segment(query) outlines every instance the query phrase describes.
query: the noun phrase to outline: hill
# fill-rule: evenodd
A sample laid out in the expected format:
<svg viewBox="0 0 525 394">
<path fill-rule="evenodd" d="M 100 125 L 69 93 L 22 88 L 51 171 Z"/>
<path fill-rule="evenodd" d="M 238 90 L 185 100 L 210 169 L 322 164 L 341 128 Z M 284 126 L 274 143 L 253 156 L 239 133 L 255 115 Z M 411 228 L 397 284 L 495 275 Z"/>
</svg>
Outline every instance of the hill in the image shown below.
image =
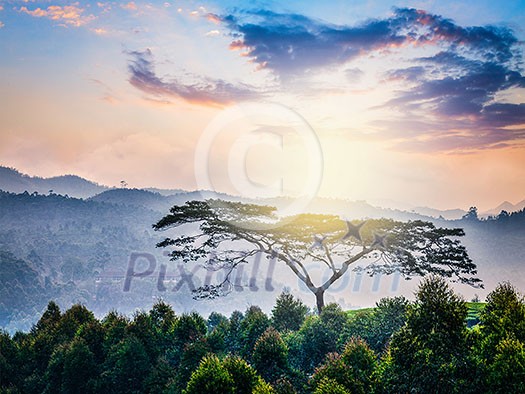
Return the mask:
<svg viewBox="0 0 525 394">
<path fill-rule="evenodd" d="M 0 166 L 0 190 L 17 193 L 21 193 L 26 192 L 31 193 L 36 192 L 40 194 L 47 194 L 51 191 L 57 194 L 67 195 L 72 197 L 83 198 L 90 197 L 103 191 L 109 188 L 75 175 L 65 175 L 48 178 L 35 177 L 24 174 L 13 168 Z"/>
<path fill-rule="evenodd" d="M 272 266 L 265 261 L 257 269 L 248 266 L 235 277 L 235 293 L 226 303 L 221 299 L 198 302 L 192 299 L 191 288 L 202 284 L 207 274 L 204 268 L 170 262 L 155 246 L 165 235 L 152 231 L 151 225 L 167 213 L 170 207 L 191 200 L 218 198 L 238 201 L 238 197 L 205 191 L 181 192 L 173 194 L 139 189 L 108 189 L 74 176 L 45 179 L 46 188 L 53 185 L 55 192 L 42 194 L 0 192 L 0 252 L 2 256 L 0 267 L 0 326 L 11 329 L 28 327 L 51 297 L 65 307 L 79 301 L 101 315 L 116 307 L 125 312 L 131 312 L 138 308 L 148 308 L 158 296 L 170 300 L 178 309 L 186 311 L 196 309 L 203 313 L 220 308 L 226 313 L 253 303 L 269 308 L 277 291 L 285 287 L 295 290 L 308 301 L 309 294 L 286 267 Z M 315 198 L 306 209 L 311 212 L 336 214 L 348 219 L 389 218 L 400 220 L 431 220 L 438 226 L 465 228 L 466 235 L 462 240 L 478 268 L 478 274 L 488 288 L 494 288 L 498 282 L 509 280 L 520 288 L 525 288 L 525 278 L 522 274 L 525 263 L 525 212 L 521 211 L 485 220 L 438 219 L 415 212 L 377 207 L 366 202 L 324 198 Z M 346 308 L 369 306 L 383 296 L 399 294 L 410 295 L 414 284 L 393 277 L 369 278 L 352 272 L 330 293 L 328 301 L 336 301 Z M 0 183 L 21 190 L 44 181 L 5 167 L 0 167 Z M 138 273 L 147 270 L 148 256 L 152 257 L 154 266 L 150 274 L 132 279 L 130 291 L 124 293 L 124 283 L 132 257 L 137 254 L 144 257 L 136 262 Z M 68 185 L 78 192 L 83 190 L 87 194 L 102 188 L 100 192 L 84 199 L 59 194 L 59 185 Z M 290 198 L 251 200 L 251 202 L 283 207 L 290 203 Z M 455 286 L 468 300 L 477 292 L 482 300 L 487 292 L 460 285 Z M 21 286 L 25 287 L 22 304 L 9 301 Z"/>
<path fill-rule="evenodd" d="M 491 216 L 498 215 L 503 211 L 505 211 L 509 213 L 520 211 L 524 209 L 525 209 L 525 200 L 523 200 L 515 204 L 510 203 L 509 201 L 505 201 L 496 207 L 490 210 L 482 212 L 482 216 Z"/>
<path fill-rule="evenodd" d="M 170 261 L 155 246 L 164 236 L 152 231 L 152 224 L 159 220 L 165 212 L 151 208 L 161 203 L 170 204 L 185 197 L 176 196 L 166 203 L 159 194 L 144 191 L 119 189 L 108 192 L 97 199 L 84 200 L 58 195 L 15 194 L 0 191 L 0 327 L 10 330 L 29 329 L 50 299 L 56 300 L 59 305 L 67 307 L 75 303 L 82 303 L 101 315 L 116 308 L 129 315 L 138 308 L 149 308 L 157 298 L 166 299 L 179 310 L 186 311 L 197 309 L 205 313 L 220 305 L 224 300 L 213 300 L 204 304 L 193 300 L 191 290 L 202 283 L 207 272 L 204 268 L 186 267 Z M 262 305 L 266 306 L 274 300 L 270 292 L 265 295 L 252 291 L 245 291 L 243 297 L 225 308 L 231 312 L 237 307 L 258 301 Z M 152 264 L 150 274 L 135 277 L 126 291 L 125 282 L 130 265 L 138 273 L 148 270 L 148 262 Z M 259 283 L 264 283 L 265 269 L 257 273 Z M 285 285 L 275 278 L 273 285 L 280 289 Z M 163 282 L 159 282 L 159 276 L 164 268 Z M 182 284 L 177 285 L 184 275 L 188 275 Z"/>
<path fill-rule="evenodd" d="M 190 192 L 184 191 L 176 194 L 166 195 L 159 192 L 154 192 L 144 189 L 114 189 L 108 190 L 89 198 L 88 201 L 100 202 L 120 205 L 141 207 L 153 210 L 161 213 L 165 213 L 173 206 L 183 204 L 187 201 L 196 200 L 202 200 L 212 198 L 219 198 L 225 200 L 238 200 L 240 199 L 226 194 L 203 191 L 196 191 Z"/>
<path fill-rule="evenodd" d="M 16 193 L 32 193 L 47 194 L 51 191 L 56 194 L 66 195 L 77 198 L 91 198 L 95 201 L 99 201 L 130 205 L 147 206 L 151 209 L 159 209 L 164 211 L 172 205 L 182 203 L 189 200 L 198 200 L 206 198 L 218 198 L 228 200 L 241 200 L 229 194 L 206 191 L 187 191 L 179 189 L 166 189 L 151 187 L 139 189 L 127 189 L 111 188 L 94 182 L 75 175 L 64 175 L 47 178 L 23 174 L 16 169 L 0 165 L 0 190 Z M 462 209 L 451 209 L 443 210 L 422 206 L 412 206 L 389 200 L 359 201 L 351 201 L 343 199 L 323 198 L 315 198 L 308 207 L 309 212 L 329 212 L 341 215 L 352 212 L 352 218 L 371 218 L 388 217 L 399 220 L 434 219 L 459 220 L 467 212 Z M 506 201 L 494 208 L 480 213 L 480 217 L 485 217 L 497 215 L 502 211 L 513 212 L 519 211 L 525 208 L 525 200 L 515 204 Z M 251 202 L 281 207 L 289 204 L 290 199 L 285 197 L 271 199 L 251 200 Z M 118 190 L 130 190 L 133 192 L 122 192 Z"/>
</svg>

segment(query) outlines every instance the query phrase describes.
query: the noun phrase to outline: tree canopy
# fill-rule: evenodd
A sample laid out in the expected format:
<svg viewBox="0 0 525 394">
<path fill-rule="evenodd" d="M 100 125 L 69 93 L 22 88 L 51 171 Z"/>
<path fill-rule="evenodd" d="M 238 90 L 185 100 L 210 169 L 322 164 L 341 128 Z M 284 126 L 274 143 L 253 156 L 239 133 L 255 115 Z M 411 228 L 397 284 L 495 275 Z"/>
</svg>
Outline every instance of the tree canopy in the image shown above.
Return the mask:
<svg viewBox="0 0 525 394">
<path fill-rule="evenodd" d="M 112 311 L 100 321 L 82 305 L 74 305 L 63 313 L 53 301 L 30 332 L 19 332 L 12 336 L 0 330 L 0 393 L 153 393 L 157 394 L 208 393 L 274 393 L 283 394 L 350 393 L 523 393 L 525 388 L 525 303 L 521 294 L 508 283 L 500 284 L 489 296 L 483 310 L 478 309 L 479 323 L 472 327 L 467 326 L 467 307 L 471 313 L 474 305 L 464 302 L 440 276 L 429 276 L 422 281 L 413 301 L 397 298 L 383 299 L 373 308 L 361 311 L 345 311 L 336 304 L 327 304 L 320 315 L 309 314 L 298 328 L 287 328 L 281 332 L 272 327 L 274 320 L 258 307 L 250 306 L 246 311 L 233 313 L 229 318 L 216 313 L 207 319 L 197 314 L 179 314 L 167 303 L 159 301 L 148 311 L 139 311 L 129 318 Z"/>
<path fill-rule="evenodd" d="M 291 217 L 279 217 L 275 207 L 217 200 L 188 201 L 183 205 L 172 207 L 169 213 L 152 226 L 156 231 L 185 226 L 183 234 L 166 238 L 156 246 L 171 249 L 169 255 L 172 260 L 204 263 L 209 269 L 226 271 L 225 279 L 221 283 L 205 285 L 195 290 L 196 297 L 215 297 L 228 293 L 231 288 L 231 274 L 239 265 L 250 263 L 258 253 L 285 263 L 316 297 L 318 312 L 324 307 L 324 295 L 326 290 L 346 273 L 352 265 L 372 275 L 379 273 L 388 274 L 398 272 L 406 278 L 435 274 L 475 286 L 481 286 L 481 280 L 475 277 L 476 267 L 458 238 L 464 235 L 463 229 L 437 228 L 433 223 L 422 221 L 401 222 L 385 219 L 371 219 L 359 222 L 344 220 L 337 216 L 317 214 L 301 214 Z M 307 260 L 323 264 L 331 271 L 327 279 L 313 278 L 306 266 Z"/>
</svg>

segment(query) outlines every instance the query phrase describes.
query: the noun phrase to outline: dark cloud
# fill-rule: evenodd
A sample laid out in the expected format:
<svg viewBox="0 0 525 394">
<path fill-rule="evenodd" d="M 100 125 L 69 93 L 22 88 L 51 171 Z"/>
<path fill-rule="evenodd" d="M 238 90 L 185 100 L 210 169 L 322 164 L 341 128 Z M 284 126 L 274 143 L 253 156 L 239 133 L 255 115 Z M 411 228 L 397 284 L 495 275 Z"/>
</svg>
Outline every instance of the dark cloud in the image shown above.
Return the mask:
<svg viewBox="0 0 525 394">
<path fill-rule="evenodd" d="M 486 26 L 463 27 L 456 24 L 451 20 L 438 15 L 430 14 L 424 11 L 404 8 L 405 9 L 396 9 L 394 17 L 401 21 L 400 24 L 410 31 L 407 36 L 418 41 L 420 43 L 443 43 L 449 45 L 454 48 L 474 52 L 488 60 L 502 62 L 510 60 L 516 54 L 513 50 L 515 45 L 518 41 L 510 29 L 504 27 Z"/>
<path fill-rule="evenodd" d="M 407 91 L 397 93 L 397 97 L 389 101 L 385 106 L 396 107 L 405 110 L 425 109 L 443 117 L 470 116 L 479 116 L 486 105 L 495 97 L 496 93 L 515 87 L 525 87 L 525 79 L 519 72 L 511 70 L 504 65 L 490 62 L 471 62 L 464 58 L 464 62 L 467 66 L 461 70 L 462 75 L 452 76 L 445 76 L 433 79 L 431 75 L 426 75 L 425 78 L 417 77 L 421 83 Z M 461 63 L 461 59 L 457 57 L 457 63 L 441 63 L 443 56 L 438 55 L 436 64 L 441 64 L 445 69 Z M 389 75 L 411 75 L 414 70 L 410 69 L 396 70 Z M 442 76 L 447 71 L 434 68 Z M 435 59 L 427 58 L 423 62 L 433 63 Z"/>
<path fill-rule="evenodd" d="M 403 35 L 398 33 L 398 29 L 391 20 L 371 20 L 359 26 L 352 27 L 332 25 L 297 14 L 280 14 L 265 10 L 248 12 L 243 15 L 230 15 L 220 18 L 230 28 L 235 39 L 233 47 L 237 48 L 244 47 L 247 51 L 249 57 L 261 67 L 271 69 L 281 76 L 293 74 L 300 74 L 312 68 L 343 63 L 360 55 L 365 51 L 369 51 L 390 45 L 401 45 L 407 38 Z"/>
<path fill-rule="evenodd" d="M 481 123 L 489 127 L 491 126 L 496 127 L 504 127 L 516 125 L 525 125 L 525 103 L 516 104 L 508 103 L 496 103 L 485 106 L 481 112 Z"/>
<path fill-rule="evenodd" d="M 174 79 L 167 81 L 160 78 L 155 74 L 153 57 L 151 51 L 148 49 L 144 51 L 133 51 L 127 52 L 131 59 L 128 64 L 130 75 L 129 82 L 136 88 L 157 98 L 178 97 L 187 101 L 200 104 L 213 105 L 224 105 L 245 100 L 251 100 L 260 97 L 259 93 L 251 87 L 246 85 L 241 85 L 237 86 L 219 79 L 203 78 L 200 82 L 191 84 L 184 84 Z"/>
<path fill-rule="evenodd" d="M 249 57 L 260 66 L 270 69 L 282 77 L 303 73 L 312 68 L 341 64 L 372 51 L 408 44 L 418 45 L 433 44 L 445 45 L 454 50 L 466 51 L 494 62 L 509 61 L 515 55 L 513 49 L 517 40 L 509 29 L 491 26 L 485 27 L 462 27 L 443 17 L 415 9 L 397 8 L 391 17 L 383 19 L 371 19 L 357 26 L 335 25 L 296 14 L 281 14 L 266 10 L 260 10 L 228 15 L 220 18 L 230 29 L 235 40 L 233 44 L 235 48 L 245 47 Z"/>
<path fill-rule="evenodd" d="M 357 25 L 336 25 L 297 14 L 278 13 L 266 10 L 245 11 L 223 16 L 209 14 L 207 18 L 228 27 L 232 38 L 231 49 L 238 49 L 260 68 L 265 68 L 284 81 L 294 82 L 286 85 L 286 92 L 295 87 L 304 95 L 320 93 L 308 78 L 322 68 L 341 66 L 346 67 L 347 84 L 343 89 L 348 89 L 363 76 L 363 71 L 348 63 L 359 57 L 401 46 L 430 47 L 429 56 L 409 60 L 410 67 L 387 71 L 382 82 L 395 81 L 404 82 L 403 89 L 396 92 L 391 100 L 379 106 L 398 111 L 397 119 L 380 120 L 374 124 L 375 129 L 384 129 L 377 134 L 378 138 L 391 139 L 399 149 L 435 151 L 451 150 L 464 151 L 507 146 L 525 138 L 525 103 L 497 103 L 498 93 L 515 88 L 525 88 L 525 79 L 521 71 L 521 46 L 512 31 L 504 27 L 485 26 L 463 27 L 449 19 L 420 10 L 403 8 L 395 9 L 389 18 L 371 19 Z M 261 93 L 247 85 L 235 85 L 225 81 L 202 78 L 198 82 L 190 84 L 156 75 L 150 50 L 142 52 L 129 52 L 130 84 L 160 100 L 175 96 L 192 102 L 221 105 L 259 97 Z"/>
<path fill-rule="evenodd" d="M 236 13 L 219 19 L 231 29 L 234 42 L 231 48 L 240 49 L 260 67 L 268 69 L 284 81 L 298 81 L 320 68 L 346 64 L 358 57 L 400 46 L 429 47 L 438 53 L 424 58 L 410 59 L 412 65 L 406 68 L 389 70 L 384 76 L 385 82 L 400 81 L 405 83 L 406 89 L 396 92 L 393 99 L 376 107 L 395 109 L 399 114 L 396 120 L 379 120 L 374 127 L 385 127 L 376 137 L 392 140 L 399 149 L 420 150 L 465 150 L 487 147 L 503 147 L 525 137 L 521 125 L 525 124 L 524 104 L 496 103 L 498 93 L 509 89 L 525 87 L 525 79 L 521 73 L 521 49 L 518 41 L 511 30 L 505 27 L 485 26 L 462 27 L 449 19 L 423 11 L 409 8 L 396 8 L 389 18 L 367 20 L 354 26 L 332 24 L 295 14 L 281 14 L 264 10 Z M 358 80 L 362 74 L 359 69 L 349 68 L 347 74 L 350 80 Z M 301 84 L 304 91 L 309 88 Z"/>
<path fill-rule="evenodd" d="M 432 56 L 411 60 L 418 65 L 407 68 L 388 71 L 385 77 L 410 82 L 406 89 L 396 93 L 395 98 L 380 106 L 397 109 L 402 115 L 398 125 L 383 119 L 383 124 L 390 128 L 382 133 L 385 139 L 391 133 L 394 139 L 415 117 L 424 119 L 414 131 L 411 138 L 400 138 L 396 140 L 396 148 L 413 151 L 457 151 L 466 152 L 491 148 L 500 148 L 522 142 L 525 138 L 525 104 L 497 103 L 498 93 L 517 88 L 525 88 L 525 78 L 521 72 L 521 53 L 518 47 L 518 41 L 509 29 L 490 27 L 459 27 L 449 20 L 419 12 L 426 17 L 421 22 L 431 27 L 431 33 L 421 36 L 417 39 L 435 43 L 437 38 L 446 49 Z"/>
<path fill-rule="evenodd" d="M 419 81 L 425 74 L 425 68 L 421 66 L 414 66 L 409 68 L 392 70 L 386 73 L 387 79 L 392 80 L 402 80 L 412 82 Z"/>
</svg>

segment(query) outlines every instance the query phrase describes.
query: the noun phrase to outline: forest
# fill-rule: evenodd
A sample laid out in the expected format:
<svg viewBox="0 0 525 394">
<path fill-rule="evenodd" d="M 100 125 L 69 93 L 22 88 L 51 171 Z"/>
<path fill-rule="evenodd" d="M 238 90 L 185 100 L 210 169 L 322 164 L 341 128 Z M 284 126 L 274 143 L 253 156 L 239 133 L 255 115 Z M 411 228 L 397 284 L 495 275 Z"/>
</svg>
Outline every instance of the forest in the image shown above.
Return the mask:
<svg viewBox="0 0 525 394">
<path fill-rule="evenodd" d="M 178 315 L 164 300 L 158 300 L 149 311 L 138 311 L 129 318 L 113 310 L 100 320 L 85 305 L 77 304 L 62 312 L 55 302 L 51 301 L 37 323 L 27 332 L 16 332 L 13 336 L 2 330 L 0 337 L 0 393 L 276 393 L 281 394 L 308 393 L 522 393 L 525 389 L 525 301 L 517 289 L 507 282 L 500 284 L 490 292 L 485 303 L 467 303 L 440 277 L 431 275 L 422 279 L 412 301 L 403 297 L 383 298 L 375 307 L 356 311 L 344 311 L 336 304 L 327 304 L 320 314 L 311 312 L 305 304 L 288 292 L 280 293 L 269 316 L 254 304 L 243 311 L 235 311 L 228 317 L 214 311 L 206 318 L 196 312 Z"/>
<path fill-rule="evenodd" d="M 399 295 L 383 298 L 372 308 L 350 309 L 329 299 L 316 308 L 311 297 L 308 304 L 282 280 L 282 270 L 276 275 L 275 290 L 234 292 L 225 297 L 195 301 L 189 287 L 179 292 L 160 291 L 156 275 L 135 278 L 128 293 L 122 288 L 131 252 L 150 253 L 164 268 L 201 252 L 199 248 L 188 250 L 187 233 L 170 227 L 173 238 L 154 232 L 186 209 L 195 216 L 194 206 L 207 213 L 207 202 L 196 201 L 172 207 L 167 218 L 161 219 L 169 205 L 185 202 L 190 196 L 184 194 L 168 197 L 142 190 L 125 189 L 106 192 L 86 200 L 55 194 L 0 192 L 0 340 L 0 393 L 410 393 L 520 393 L 525 391 L 525 302 L 518 289 L 523 287 L 517 275 L 515 284 L 494 282 L 521 267 L 524 210 L 481 219 L 473 206 L 461 219 L 424 218 L 398 225 L 424 228 L 440 237 L 448 233 L 440 226 L 465 228 L 464 243 L 475 261 L 487 291 L 481 296 L 486 302 L 466 302 L 446 276 L 454 272 L 440 269 L 441 276 L 425 275 L 411 300 Z M 366 228 L 396 222 L 365 218 L 366 226 L 342 228 L 336 216 L 313 214 L 294 224 L 311 226 L 323 217 L 322 226 L 337 224 L 336 234 L 355 230 L 350 241 L 374 245 L 378 238 Z M 322 248 L 314 248 L 317 239 L 304 234 L 301 248 L 312 255 L 324 252 Z M 186 245 L 185 256 L 163 252 L 159 246 L 173 246 Z M 269 208 L 227 202 L 220 209 L 230 206 L 250 210 Z M 457 259 L 475 272 L 466 254 L 458 254 Z M 215 263 L 230 256 L 214 253 Z M 283 237 L 285 227 L 276 230 L 275 236 Z M 223 231 L 226 222 L 213 221 Z M 451 235 L 462 235 L 464 230 L 452 230 Z M 216 228 L 206 226 L 213 235 Z"/>
<path fill-rule="evenodd" d="M 100 317 L 114 308 L 128 316 L 137 308 L 150 309 L 155 299 L 161 296 L 177 310 L 198 309 L 200 313 L 208 314 L 220 307 L 229 314 L 235 309 L 244 309 L 247 303 L 258 305 L 268 312 L 275 298 L 275 293 L 245 291 L 230 299 L 226 306 L 215 303 L 194 301 L 186 285 L 178 292 L 171 291 L 159 292 L 156 285 L 157 277 L 153 276 L 133 281 L 131 292 L 123 293 L 123 281 L 132 251 L 147 252 L 156 257 L 159 266 L 168 260 L 155 245 L 161 239 L 150 226 L 163 216 L 169 207 L 197 197 L 194 192 L 168 197 L 148 191 L 133 189 L 116 189 L 88 199 L 74 198 L 52 192 L 47 194 L 0 192 L 0 326 L 12 333 L 18 330 L 29 330 L 46 308 L 47 300 L 54 299 L 63 309 L 80 302 Z M 472 210 L 462 220 L 445 220 L 419 216 L 412 218 L 431 221 L 440 226 L 465 228 L 464 242 L 487 288 L 494 288 L 498 282 L 513 277 L 514 284 L 522 289 L 525 284 L 521 278 L 525 210 L 511 213 L 503 212 L 497 216 L 484 219 L 477 216 L 476 210 Z M 328 208 L 338 207 L 334 214 L 358 211 L 359 207 L 344 201 L 332 201 L 318 209 L 331 212 Z M 290 284 L 278 282 L 283 271 L 278 264 L 273 285 L 277 292 Z M 367 210 L 363 214 L 373 217 L 390 217 L 388 211 L 382 210 L 375 213 Z M 391 211 L 392 217 L 402 220 L 409 220 L 413 214 Z M 170 261 L 170 272 L 178 272 Z"/>
</svg>

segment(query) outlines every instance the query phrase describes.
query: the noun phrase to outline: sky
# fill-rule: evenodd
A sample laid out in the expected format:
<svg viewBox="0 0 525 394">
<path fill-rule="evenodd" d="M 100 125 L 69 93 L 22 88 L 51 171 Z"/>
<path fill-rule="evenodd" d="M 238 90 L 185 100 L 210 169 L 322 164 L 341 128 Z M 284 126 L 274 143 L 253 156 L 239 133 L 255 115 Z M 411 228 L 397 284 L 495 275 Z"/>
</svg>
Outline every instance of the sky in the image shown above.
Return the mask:
<svg viewBox="0 0 525 394">
<path fill-rule="evenodd" d="M 525 72 L 523 68 L 525 1 L 446 1 L 251 1 L 69 2 L 0 0 L 0 164 L 37 176 L 75 174 L 112 187 L 124 180 L 130 187 L 203 188 L 253 197 L 314 195 L 439 208 L 491 209 L 505 200 L 515 203 L 525 198 Z"/>
</svg>

